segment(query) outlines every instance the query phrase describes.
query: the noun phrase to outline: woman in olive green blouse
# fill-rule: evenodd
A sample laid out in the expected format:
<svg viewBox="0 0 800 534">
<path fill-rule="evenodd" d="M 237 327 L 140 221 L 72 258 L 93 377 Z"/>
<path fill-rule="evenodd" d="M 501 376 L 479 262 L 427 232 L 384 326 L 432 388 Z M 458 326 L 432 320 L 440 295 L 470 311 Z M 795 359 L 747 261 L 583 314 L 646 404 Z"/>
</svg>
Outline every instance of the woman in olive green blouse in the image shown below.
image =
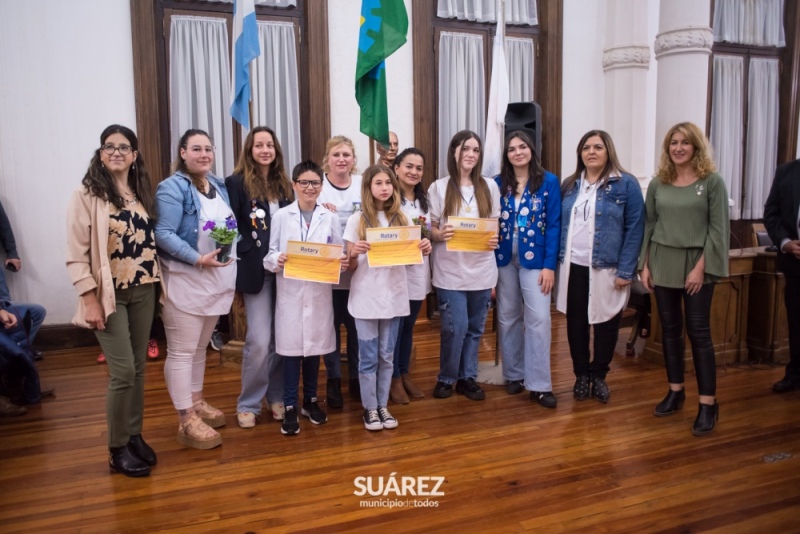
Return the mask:
<svg viewBox="0 0 800 534">
<path fill-rule="evenodd" d="M 683 330 L 684 316 L 691 345 L 699 392 L 699 410 L 692 431 L 696 436 L 712 432 L 718 417 L 719 408 L 716 399 L 716 363 L 710 328 L 710 314 L 714 283 L 728 274 L 729 225 L 728 210 L 728 196 L 723 178 L 716 171 L 708 141 L 696 125 L 686 122 L 671 127 L 664 140 L 658 173 L 648 187 L 646 198 L 646 229 L 640 259 L 641 279 L 646 288 L 654 293 L 662 330 L 662 341 L 669 388 L 668 395 L 655 407 L 654 416 L 669 416 L 682 407 L 685 399 L 684 384 L 684 347 Z"/>
</svg>

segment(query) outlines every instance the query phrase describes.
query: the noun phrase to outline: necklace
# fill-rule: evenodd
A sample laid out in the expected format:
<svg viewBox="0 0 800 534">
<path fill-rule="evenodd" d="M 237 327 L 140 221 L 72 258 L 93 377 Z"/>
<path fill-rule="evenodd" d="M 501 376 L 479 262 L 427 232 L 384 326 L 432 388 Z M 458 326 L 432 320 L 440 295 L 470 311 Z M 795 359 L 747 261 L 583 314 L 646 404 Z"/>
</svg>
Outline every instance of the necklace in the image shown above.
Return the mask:
<svg viewBox="0 0 800 534">
<path fill-rule="evenodd" d="M 470 205 L 470 204 L 474 198 L 474 191 L 473 194 L 468 201 L 466 200 L 463 195 L 459 188 L 459 193 L 464 203 L 464 208 L 465 212 L 470 213 L 471 213 L 472 209 Z"/>
</svg>

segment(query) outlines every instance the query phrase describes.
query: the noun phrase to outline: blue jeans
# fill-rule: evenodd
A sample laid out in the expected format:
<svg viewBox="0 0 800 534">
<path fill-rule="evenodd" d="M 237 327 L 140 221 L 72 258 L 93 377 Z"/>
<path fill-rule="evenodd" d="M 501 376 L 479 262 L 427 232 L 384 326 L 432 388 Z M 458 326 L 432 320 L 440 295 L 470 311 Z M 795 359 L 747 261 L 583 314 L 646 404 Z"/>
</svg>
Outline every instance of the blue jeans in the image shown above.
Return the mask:
<svg viewBox="0 0 800 534">
<path fill-rule="evenodd" d="M 399 378 L 403 375 L 409 373 L 410 360 L 413 343 L 413 334 L 414 326 L 423 302 L 422 300 L 409 300 L 410 308 L 410 315 L 400 318 L 397 341 L 395 345 L 394 356 L 394 365 L 393 378 Z"/>
<path fill-rule="evenodd" d="M 0 301 L 11 301 L 10 293 L 5 277 L 5 267 L 4 262 L 0 261 Z"/>
<path fill-rule="evenodd" d="M 241 376 L 242 390 L 237 402 L 237 413 L 250 412 L 260 414 L 264 396 L 270 404 L 283 402 L 283 378 L 282 359 L 274 350 L 274 335 L 275 277 L 266 276 L 262 290 L 256 294 L 242 294 L 245 306 L 247 319 L 247 332 L 242 357 L 242 372 Z"/>
<path fill-rule="evenodd" d="M 441 320 L 440 353 L 440 371 L 437 380 L 449 384 L 455 383 L 458 379 L 477 378 L 478 368 L 478 351 L 480 339 L 483 334 L 486 319 L 491 302 L 491 289 L 468 291 L 449 290 L 437 288 L 437 297 Z"/>
<path fill-rule="evenodd" d="M 394 348 L 396 344 L 400 317 L 389 319 L 355 319 L 359 338 L 359 349 L 360 353 L 359 368 L 359 378 L 363 408 L 370 410 L 387 405 L 393 370 Z"/>
<path fill-rule="evenodd" d="M 530 391 L 547 392 L 552 391 L 550 352 L 551 336 L 550 295 L 543 295 L 537 280 L 541 273 L 541 269 L 526 269 L 520 266 L 517 253 L 517 242 L 515 237 L 511 262 L 498 270 L 497 301 L 498 327 L 502 351 L 503 375 L 507 381 L 524 380 L 525 388 Z"/>
<path fill-rule="evenodd" d="M 328 380 L 341 378 L 340 359 L 340 349 L 341 345 L 340 332 L 340 326 L 344 323 L 347 333 L 346 345 L 348 365 L 348 379 L 353 379 L 357 376 L 358 368 L 359 349 L 356 324 L 354 319 L 348 311 L 349 290 L 337 290 L 332 290 L 332 296 L 334 312 L 334 327 L 336 339 L 336 350 L 323 356 Z"/>
<path fill-rule="evenodd" d="M 283 370 L 284 392 L 283 400 L 286 407 L 293 406 L 298 406 L 299 395 L 298 390 L 300 380 L 301 368 L 303 377 L 303 392 L 304 400 L 310 400 L 317 397 L 317 384 L 320 361 L 320 356 L 294 356 L 290 357 L 283 357 Z"/>
</svg>

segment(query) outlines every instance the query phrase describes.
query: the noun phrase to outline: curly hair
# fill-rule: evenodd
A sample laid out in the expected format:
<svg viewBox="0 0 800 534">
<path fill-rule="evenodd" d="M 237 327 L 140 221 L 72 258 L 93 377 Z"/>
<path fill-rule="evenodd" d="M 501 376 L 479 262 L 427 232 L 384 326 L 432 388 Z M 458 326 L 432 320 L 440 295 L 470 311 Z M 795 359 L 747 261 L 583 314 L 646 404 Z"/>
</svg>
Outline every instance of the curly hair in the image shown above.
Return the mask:
<svg viewBox="0 0 800 534">
<path fill-rule="evenodd" d="M 113 178 L 109 171 L 105 168 L 101 160 L 102 147 L 110 136 L 118 133 L 125 137 L 136 156 L 128 171 L 128 185 L 136 196 L 151 219 L 155 219 L 156 215 L 155 199 L 153 191 L 153 185 L 147 172 L 143 158 L 139 150 L 138 139 L 132 130 L 119 124 L 112 124 L 102 131 L 100 138 L 100 147 L 96 149 L 82 182 L 87 191 L 94 196 L 110 202 L 119 210 L 123 209 L 125 205 L 124 199 L 117 189 Z"/>
<path fill-rule="evenodd" d="M 713 157 L 713 151 L 708 140 L 701 130 L 694 124 L 690 122 L 681 122 L 670 128 L 664 138 L 659 165 L 656 175 L 665 183 L 673 183 L 677 177 L 677 171 L 669 153 L 670 144 L 675 133 L 680 133 L 694 146 L 694 153 L 690 164 L 700 179 L 704 179 L 709 175 L 717 170 Z"/>
</svg>

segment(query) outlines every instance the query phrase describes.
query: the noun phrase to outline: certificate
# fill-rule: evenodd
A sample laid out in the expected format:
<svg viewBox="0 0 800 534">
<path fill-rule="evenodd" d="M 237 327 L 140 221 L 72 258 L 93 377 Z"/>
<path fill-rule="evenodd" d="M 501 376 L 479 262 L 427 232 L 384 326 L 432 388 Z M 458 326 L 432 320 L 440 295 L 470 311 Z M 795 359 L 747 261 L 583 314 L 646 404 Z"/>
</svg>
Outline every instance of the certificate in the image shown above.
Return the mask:
<svg viewBox="0 0 800 534">
<path fill-rule="evenodd" d="M 498 219 L 492 219 L 451 217 L 446 220 L 454 228 L 455 232 L 452 238 L 446 242 L 446 250 L 450 251 L 469 252 L 488 252 L 494 250 L 487 244 L 490 239 L 498 234 Z"/>
<path fill-rule="evenodd" d="M 423 264 L 422 253 L 418 246 L 421 240 L 421 229 L 419 225 L 404 227 L 366 228 L 366 241 L 371 245 L 367 254 L 368 266 L 375 267 Z"/>
<path fill-rule="evenodd" d="M 287 259 L 284 265 L 284 270 L 283 274 L 285 278 L 332 284 L 339 284 L 341 268 L 342 245 L 334 245 L 318 243 L 297 241 L 288 241 L 287 248 Z"/>
</svg>

